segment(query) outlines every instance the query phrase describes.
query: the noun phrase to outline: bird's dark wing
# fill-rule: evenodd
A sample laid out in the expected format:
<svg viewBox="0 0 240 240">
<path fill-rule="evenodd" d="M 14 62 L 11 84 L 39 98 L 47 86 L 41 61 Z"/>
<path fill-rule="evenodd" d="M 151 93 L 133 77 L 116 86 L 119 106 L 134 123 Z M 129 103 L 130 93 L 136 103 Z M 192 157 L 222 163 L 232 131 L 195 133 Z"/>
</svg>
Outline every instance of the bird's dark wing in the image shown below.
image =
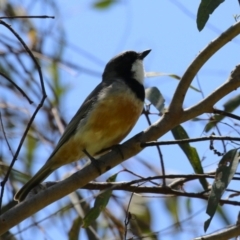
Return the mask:
<svg viewBox="0 0 240 240">
<path fill-rule="evenodd" d="M 49 159 L 54 156 L 54 155 L 64 143 L 66 143 L 69 139 L 76 131 L 79 123 L 88 113 L 94 104 L 97 100 L 99 94 L 103 88 L 107 87 L 110 83 L 105 82 L 103 81 L 95 88 L 85 100 L 77 112 L 71 120 L 67 126 L 56 147 L 50 156 Z"/>
</svg>

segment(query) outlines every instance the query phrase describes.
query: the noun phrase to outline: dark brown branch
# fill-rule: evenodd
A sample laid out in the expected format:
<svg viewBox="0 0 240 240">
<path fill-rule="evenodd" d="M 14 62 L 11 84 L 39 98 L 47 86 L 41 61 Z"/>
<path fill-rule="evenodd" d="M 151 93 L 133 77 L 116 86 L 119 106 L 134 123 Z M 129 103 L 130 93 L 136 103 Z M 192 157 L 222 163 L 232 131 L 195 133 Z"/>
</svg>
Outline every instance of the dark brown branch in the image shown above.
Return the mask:
<svg viewBox="0 0 240 240">
<path fill-rule="evenodd" d="M 141 184 L 146 182 L 150 182 L 156 185 L 153 181 L 153 180 L 157 180 L 165 178 L 166 179 L 177 179 L 179 180 L 178 185 L 182 184 L 185 182 L 193 180 L 207 178 L 211 178 L 211 179 L 215 178 L 215 172 L 209 172 L 211 173 L 201 174 L 171 174 L 163 176 L 164 175 L 144 178 L 133 180 L 129 182 L 118 182 L 112 183 L 106 182 L 99 185 L 99 182 L 93 182 L 86 184 L 83 188 L 82 186 L 83 189 L 96 190 L 104 190 L 108 188 L 112 188 L 118 186 L 130 186 L 136 184 Z M 58 181 L 54 182 L 55 181 L 44 182 L 44 188 L 48 188 L 58 183 Z M 240 177 L 233 177 L 232 180 L 240 181 Z M 169 187 L 170 185 L 172 189 L 173 187 L 174 186 L 170 183 L 171 184 L 167 186 Z"/>
<path fill-rule="evenodd" d="M 46 18 L 50 18 L 54 19 L 56 17 L 52 16 L 43 15 L 39 16 L 35 15 L 36 16 L 32 15 L 34 16 L 8 16 L 0 17 L 0 19 L 13 19 L 24 18 L 28 18 L 26 19 L 31 18 L 42 18 L 42 19 Z"/>
<path fill-rule="evenodd" d="M 0 71 L 0 75 L 4 77 L 6 79 L 12 84 L 15 86 L 13 87 L 16 87 L 19 91 L 19 93 L 20 91 L 22 95 L 27 99 L 30 104 L 34 103 L 33 102 L 21 88 L 13 81 L 7 76 L 3 73 L 1 72 Z"/>
<path fill-rule="evenodd" d="M 165 168 L 163 158 L 162 152 L 159 145 L 155 145 L 157 149 L 160 160 L 161 169 L 162 171 L 162 175 L 165 176 Z M 144 114 L 149 125 L 150 127 L 151 125 L 152 124 L 150 119 L 149 116 L 149 110 L 148 108 L 143 110 L 143 114 Z M 163 180 L 163 186 L 166 186 L 166 182 L 164 177 Z"/>
<path fill-rule="evenodd" d="M 215 114 L 217 114 L 229 117 L 240 121 L 240 117 L 236 115 L 222 110 L 216 109 L 214 107 L 213 112 Z"/>
<path fill-rule="evenodd" d="M 143 186 L 145 187 L 133 186 L 129 185 L 129 183 L 99 183 L 93 182 L 95 183 L 89 183 L 83 187 L 82 188 L 82 189 L 101 190 L 105 190 L 109 189 L 116 190 L 122 190 L 137 193 L 144 193 L 159 194 L 179 196 L 195 198 L 201 199 L 208 200 L 208 194 L 198 193 L 189 193 L 176 190 L 166 187 L 149 187 Z M 239 201 L 235 201 L 225 200 L 223 199 L 218 202 L 221 204 L 227 204 L 231 205 L 240 206 L 240 202 Z"/>
<path fill-rule="evenodd" d="M 178 144 L 194 142 L 206 141 L 215 140 L 223 140 L 236 141 L 240 141 L 240 138 L 238 137 L 220 136 L 214 136 L 210 135 L 212 136 L 196 138 L 186 139 L 177 140 L 167 141 L 162 141 L 158 142 L 156 141 L 144 143 L 141 143 L 141 147 L 147 147 L 161 145 L 167 145 Z"/>
</svg>

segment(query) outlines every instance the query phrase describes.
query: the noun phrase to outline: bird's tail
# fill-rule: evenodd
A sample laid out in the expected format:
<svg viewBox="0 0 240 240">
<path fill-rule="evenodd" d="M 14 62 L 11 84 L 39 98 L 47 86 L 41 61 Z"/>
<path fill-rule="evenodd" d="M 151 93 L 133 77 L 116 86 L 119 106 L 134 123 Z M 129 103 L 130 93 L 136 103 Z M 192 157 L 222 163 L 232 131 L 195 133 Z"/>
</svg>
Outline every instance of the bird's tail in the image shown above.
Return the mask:
<svg viewBox="0 0 240 240">
<path fill-rule="evenodd" d="M 26 198 L 28 194 L 34 187 L 38 185 L 52 173 L 55 169 L 48 167 L 50 166 L 44 165 L 27 183 L 15 194 L 14 199 L 15 200 L 19 202 L 21 202 Z"/>
</svg>

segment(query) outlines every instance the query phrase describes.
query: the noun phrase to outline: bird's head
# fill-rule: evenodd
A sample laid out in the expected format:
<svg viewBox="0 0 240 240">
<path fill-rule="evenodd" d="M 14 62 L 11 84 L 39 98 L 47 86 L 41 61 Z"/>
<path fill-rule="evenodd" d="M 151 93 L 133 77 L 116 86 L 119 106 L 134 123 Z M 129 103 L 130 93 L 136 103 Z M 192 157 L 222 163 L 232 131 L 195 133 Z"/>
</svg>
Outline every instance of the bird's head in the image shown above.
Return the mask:
<svg viewBox="0 0 240 240">
<path fill-rule="evenodd" d="M 107 64 L 104 70 L 103 75 L 103 81 L 110 81 L 113 79 L 118 78 L 126 80 L 129 79 L 133 78 L 139 82 L 139 83 L 143 84 L 144 78 L 144 72 L 143 59 L 149 54 L 151 50 L 146 50 L 142 52 L 128 51 L 121 53 L 111 59 Z"/>
</svg>

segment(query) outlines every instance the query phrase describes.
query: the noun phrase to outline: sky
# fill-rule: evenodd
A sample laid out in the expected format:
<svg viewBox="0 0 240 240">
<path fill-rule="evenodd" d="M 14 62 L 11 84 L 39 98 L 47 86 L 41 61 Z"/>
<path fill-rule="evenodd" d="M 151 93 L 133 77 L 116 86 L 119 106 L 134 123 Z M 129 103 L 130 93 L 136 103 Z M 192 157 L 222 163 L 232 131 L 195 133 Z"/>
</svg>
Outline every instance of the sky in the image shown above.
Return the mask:
<svg viewBox="0 0 240 240">
<path fill-rule="evenodd" d="M 150 5 L 148 1 L 122 1 L 109 9 L 110 10 L 97 11 L 91 8 L 89 1 L 71 2 L 68 7 L 64 9 L 66 16 L 64 22 L 69 32 L 68 39 L 76 45 L 95 56 L 103 62 L 103 64 L 96 64 L 83 57 L 79 60 L 83 66 L 102 72 L 105 63 L 116 54 L 122 51 L 132 49 L 138 51 L 151 48 L 153 50 L 144 61 L 146 71 L 152 71 L 168 73 L 173 73 L 181 76 L 189 65 L 200 51 L 204 48 L 215 38 L 235 22 L 233 15 L 238 13 L 239 7 L 237 1 L 231 1 L 223 3 L 211 16 L 208 23 L 202 32 L 197 31 L 195 19 L 199 1 L 185 1 L 183 6 L 182 1 L 173 1 L 151 1 Z M 239 48 L 240 40 L 237 38 L 228 44 L 210 59 L 199 72 L 198 76 L 204 96 L 206 96 L 227 79 L 231 71 L 239 60 Z M 100 81 L 99 77 L 92 77 L 83 73 L 78 74 L 70 79 L 72 87 L 71 93 L 66 99 L 66 110 L 69 114 L 69 118 L 74 114 L 79 105 L 78 101 L 71 101 L 71 98 L 75 96 L 84 100 L 87 95 Z M 166 107 L 170 102 L 178 82 L 177 80 L 167 77 L 157 77 L 145 79 L 145 87 L 157 86 L 166 100 Z M 188 107 L 202 99 L 202 95 L 190 89 L 188 92 L 184 103 L 184 107 Z M 143 116 L 129 136 L 133 135 L 148 126 Z M 192 127 L 191 132 L 192 136 L 198 136 L 202 134 L 205 123 L 199 128 L 195 128 L 191 122 L 186 125 Z M 174 169 L 176 165 L 175 161 L 168 161 L 169 167 Z M 75 55 L 73 51 L 69 51 L 69 55 L 71 59 L 75 59 Z M 185 166 L 178 166 L 178 171 L 186 171 Z M 198 88 L 198 84 L 196 78 L 192 85 Z M 147 150 L 144 149 L 143 156 L 149 156 Z M 79 89 L 83 94 L 79 96 Z M 172 138 L 170 134 L 166 139 Z M 223 107 L 220 102 L 219 107 Z M 226 97 L 225 101 L 230 98 Z M 175 157 L 170 155 L 169 158 Z"/>
<path fill-rule="evenodd" d="M 66 30 L 66 39 L 73 46 L 66 50 L 64 54 L 66 60 L 71 60 L 99 73 L 99 75 L 93 76 L 80 71 L 62 71 L 65 80 L 71 91 L 66 97 L 61 110 L 65 113 L 66 119 L 70 120 L 86 97 L 101 80 L 101 74 L 105 65 L 114 55 L 126 50 L 142 51 L 146 49 L 153 49 L 144 61 L 145 70 L 182 75 L 189 65 L 201 50 L 228 28 L 235 23 L 233 15 L 239 14 L 239 6 L 237 1 L 226 1 L 218 7 L 216 11 L 211 15 L 209 21 L 203 30 L 199 32 L 196 25 L 196 15 L 198 7 L 200 1 L 189 0 L 185 1 L 175 0 L 163 1 L 155 0 L 149 1 L 145 0 L 139 1 L 121 1 L 113 6 L 106 10 L 96 10 L 91 6 L 94 1 L 84 0 L 72 0 L 68 1 L 59 1 L 60 11 L 63 16 L 63 25 Z M 234 67 L 239 63 L 240 49 L 240 38 L 238 37 L 230 42 L 210 59 L 198 73 L 198 82 L 196 78 L 192 85 L 199 89 L 199 83 L 205 97 L 209 94 L 226 80 Z M 167 173 L 180 173 L 187 174 L 193 173 L 193 169 L 179 148 L 172 151 L 171 146 L 162 147 Z M 157 86 L 165 98 L 165 105 L 168 106 L 178 83 L 174 78 L 164 77 L 146 78 L 145 87 Z M 162 230 L 170 226 L 171 220 L 164 210 L 164 205 L 159 203 L 159 199 L 149 199 L 150 209 L 158 209 L 158 214 L 154 214 L 153 229 L 155 231 L 162 231 L 161 239 L 167 240 L 173 238 L 165 234 Z M 198 146 L 200 158 L 211 155 L 203 164 L 205 171 L 215 170 L 218 159 L 210 151 L 206 142 L 192 146 Z M 198 137 L 203 136 L 205 123 L 199 124 L 189 122 L 182 125 L 191 130 L 190 137 Z M 141 152 L 137 158 L 148 159 L 160 169 L 157 151 L 149 148 Z M 202 99 L 202 94 L 189 89 L 183 107 L 189 107 Z M 142 116 L 127 139 L 148 127 L 146 120 Z M 133 168 L 141 174 L 146 171 L 141 165 L 137 170 L 135 162 L 139 160 L 135 158 L 127 161 L 122 165 L 128 168 Z M 196 218 L 203 235 L 203 224 L 208 216 L 202 211 Z M 225 226 L 219 219 L 214 217 L 209 232 Z M 230 210 L 229 215 L 233 225 L 236 220 L 237 214 L 233 207 L 224 206 L 224 210 Z M 196 199 L 193 212 L 200 211 L 204 205 L 202 201 Z M 182 239 L 189 239 L 189 232 L 193 231 L 190 225 L 185 234 L 181 234 Z M 121 168 L 116 168 L 99 178 L 103 180 Z M 173 140 L 172 134 L 168 133 L 161 138 L 161 140 Z M 95 57 L 95 61 L 84 54 L 79 54 L 76 48 Z M 40 9 L 36 9 L 32 14 L 39 15 L 46 14 Z M 221 109 L 223 103 L 231 97 L 228 96 L 222 101 L 216 105 Z M 49 16 L 53 14 L 58 22 L 58 16 L 53 12 L 48 12 Z M 156 121 L 158 117 L 152 116 L 152 121 Z M 40 161 L 36 169 L 42 165 Z M 184 212 L 180 215 L 184 219 Z M 234 95 L 238 95 L 238 90 Z"/>
</svg>

